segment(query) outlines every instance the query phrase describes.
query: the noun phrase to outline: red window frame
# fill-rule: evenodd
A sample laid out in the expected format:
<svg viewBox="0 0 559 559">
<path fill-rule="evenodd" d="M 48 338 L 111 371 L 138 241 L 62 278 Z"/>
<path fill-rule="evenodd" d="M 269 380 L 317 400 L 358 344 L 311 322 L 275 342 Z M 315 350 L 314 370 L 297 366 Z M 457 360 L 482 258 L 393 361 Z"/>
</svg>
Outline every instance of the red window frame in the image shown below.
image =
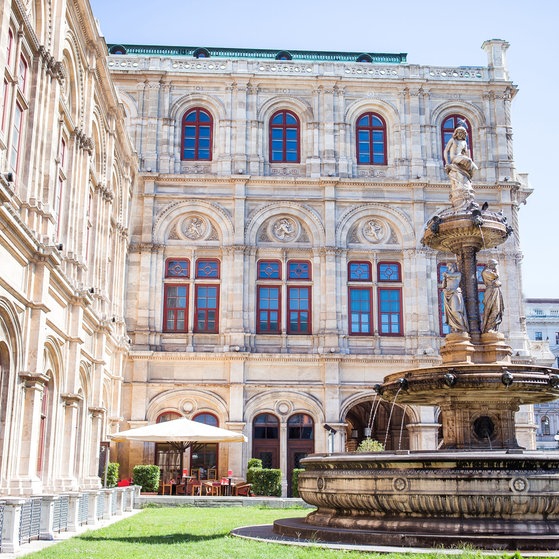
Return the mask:
<svg viewBox="0 0 559 559">
<path fill-rule="evenodd" d="M 23 125 L 24 115 L 23 109 L 17 101 L 14 115 L 12 131 L 10 164 L 12 171 L 17 172 L 19 167 L 20 153 L 20 148 Z"/>
<path fill-rule="evenodd" d="M 404 336 L 403 325 L 403 312 L 402 289 L 399 287 L 377 287 L 377 294 L 378 320 L 378 331 L 380 336 Z M 391 310 L 383 309 L 383 305 L 386 301 L 383 296 L 384 293 L 397 294 L 397 298 L 393 301 L 389 301 L 388 303 L 397 302 L 398 306 L 398 310 Z M 383 317 L 388 317 L 388 331 L 384 331 L 385 322 Z M 392 319 L 396 317 L 396 322 Z"/>
<path fill-rule="evenodd" d="M 195 285 L 194 329 L 194 333 L 217 333 L 219 329 L 219 310 L 220 288 L 219 284 L 210 284 L 203 283 Z M 215 290 L 213 295 L 202 295 L 202 290 Z M 211 300 L 215 301 L 214 307 L 208 304 Z M 202 305 L 203 301 L 207 304 Z M 214 314 L 212 318 L 212 311 Z"/>
<path fill-rule="evenodd" d="M 398 261 L 383 261 L 382 262 L 378 262 L 377 267 L 377 278 L 379 283 L 390 282 L 402 282 L 401 265 Z M 387 279 L 384 277 L 382 272 L 383 266 L 391 267 L 396 267 L 397 271 L 397 277 Z"/>
<path fill-rule="evenodd" d="M 24 56 L 21 54 L 18 69 L 18 86 L 22 94 L 25 94 L 26 90 L 27 82 L 28 67 L 28 63 Z"/>
<path fill-rule="evenodd" d="M 190 263 L 189 259 L 181 258 L 167 258 L 165 262 L 165 278 L 190 278 Z"/>
<path fill-rule="evenodd" d="M 282 279 L 282 268 L 281 261 L 277 260 L 259 260 L 257 263 L 257 279 L 264 281 L 277 281 Z"/>
<path fill-rule="evenodd" d="M 196 279 L 220 279 L 220 262 L 218 259 L 208 258 L 201 258 L 197 260 L 196 259 L 195 276 Z M 204 265 L 209 265 L 205 271 L 203 268 Z"/>
<path fill-rule="evenodd" d="M 470 121 L 464 116 L 460 114 L 454 113 L 446 116 L 443 120 L 441 126 L 441 140 L 442 144 L 441 148 L 441 157 L 444 162 L 444 151 L 447 143 L 453 135 L 455 129 L 458 125 L 459 120 L 464 122 L 466 124 L 467 136 L 467 142 L 470 152 L 470 156 L 473 160 L 473 154 L 472 127 Z"/>
<path fill-rule="evenodd" d="M 372 287 L 368 286 L 349 286 L 348 291 L 348 305 L 349 309 L 348 316 L 348 331 L 351 336 L 372 336 L 374 332 L 373 315 L 373 306 Z M 367 293 L 369 306 L 368 310 L 356 309 L 355 312 L 352 308 L 353 299 L 352 294 L 358 292 Z M 363 317 L 368 317 L 368 331 L 363 331 L 363 325 L 367 323 L 363 321 Z M 359 319 L 357 322 L 353 320 L 353 315 L 358 315 Z M 353 328 L 354 323 L 359 325 L 357 329 Z"/>
<path fill-rule="evenodd" d="M 6 66 L 11 69 L 11 57 L 13 45 L 13 33 L 11 27 L 8 31 L 8 38 L 6 56 Z"/>
<path fill-rule="evenodd" d="M 281 284 L 266 284 L 257 286 L 257 304 L 256 315 L 257 319 L 256 330 L 258 334 L 277 334 L 281 333 L 282 314 L 282 288 Z M 277 290 L 277 299 L 269 296 L 264 297 L 263 294 L 267 290 Z M 277 308 L 271 308 L 269 302 L 276 301 Z M 274 321 L 271 317 L 275 311 L 277 314 L 277 320 Z M 263 306 L 265 300 L 268 304 Z M 271 325 L 275 323 L 275 328 Z"/>
<path fill-rule="evenodd" d="M 356 127 L 356 153 L 358 165 L 387 165 L 387 129 L 386 122 L 380 114 L 372 112 L 368 112 L 360 115 L 357 120 Z M 381 155 L 381 161 L 375 161 L 376 155 Z M 382 150 L 375 149 L 379 143 L 382 144 Z M 360 123 L 364 119 L 368 119 L 366 124 Z M 379 133 L 382 135 L 380 142 L 377 137 Z M 364 146 L 368 147 L 368 151 L 363 150 Z M 376 125 L 375 120 L 381 121 Z"/>
<path fill-rule="evenodd" d="M 300 163 L 300 121 L 298 116 L 292 111 L 283 109 L 275 112 L 270 119 L 269 124 L 269 163 L 287 163 L 296 164 Z M 291 142 L 296 142 L 295 149 L 290 149 Z M 296 123 L 287 122 L 289 118 L 293 118 Z M 292 131 L 295 130 L 295 137 L 291 139 Z M 279 117 L 281 118 L 281 122 L 273 122 Z M 295 158 L 292 158 L 292 154 L 295 154 Z"/>
<path fill-rule="evenodd" d="M 372 282 L 372 267 L 370 262 L 366 261 L 349 261 L 348 264 L 348 281 L 353 282 Z M 364 266 L 367 273 L 366 277 L 363 276 L 359 277 L 355 275 L 352 271 L 353 266 L 359 266 L 360 268 Z"/>
<path fill-rule="evenodd" d="M 169 283 L 164 285 L 164 307 L 163 330 L 165 332 L 179 332 L 183 333 L 188 331 L 189 290 L 189 284 L 185 283 Z M 176 305 L 172 306 L 168 303 L 172 296 L 177 299 L 184 297 L 184 305 Z M 184 314 L 183 327 L 178 327 L 179 320 L 176 318 L 181 310 Z M 179 293 L 171 295 L 171 290 L 184 288 L 184 294 Z M 173 321 L 170 327 L 169 325 L 169 320 Z"/>
<path fill-rule="evenodd" d="M 200 107 L 196 107 L 189 110 L 184 114 L 182 119 L 181 142 L 181 160 L 188 161 L 212 161 L 213 157 L 213 118 L 210 112 Z M 195 134 L 187 136 L 187 128 L 193 128 Z M 185 145 L 188 140 L 192 140 L 193 145 L 188 147 Z M 187 120 L 193 113 L 194 115 L 194 120 Z M 201 115 L 205 115 L 209 120 L 203 120 Z M 207 137 L 205 137 L 204 129 L 208 129 Z M 187 156 L 186 151 L 193 152 Z M 207 140 L 208 146 L 203 145 Z"/>
<path fill-rule="evenodd" d="M 6 121 L 6 117 L 8 110 L 8 100 L 10 91 L 8 81 L 4 78 L 3 87 L 2 112 L 0 126 L 2 131 L 5 131 Z"/>
<path fill-rule="evenodd" d="M 308 335 L 312 334 L 312 293 L 311 286 L 299 285 L 287 285 L 287 334 L 293 334 Z M 301 297 L 301 292 L 305 292 L 307 297 Z M 306 302 L 306 308 L 304 306 L 301 302 Z M 295 292 L 297 290 L 299 297 Z M 305 330 L 305 323 L 307 326 Z"/>
<path fill-rule="evenodd" d="M 296 259 L 287 261 L 287 275 L 288 281 L 312 281 L 312 265 L 310 261 L 306 260 L 294 260 Z M 303 276 L 303 273 L 297 275 L 292 267 L 293 266 L 298 266 L 302 265 L 306 266 L 307 272 L 306 277 Z"/>
</svg>

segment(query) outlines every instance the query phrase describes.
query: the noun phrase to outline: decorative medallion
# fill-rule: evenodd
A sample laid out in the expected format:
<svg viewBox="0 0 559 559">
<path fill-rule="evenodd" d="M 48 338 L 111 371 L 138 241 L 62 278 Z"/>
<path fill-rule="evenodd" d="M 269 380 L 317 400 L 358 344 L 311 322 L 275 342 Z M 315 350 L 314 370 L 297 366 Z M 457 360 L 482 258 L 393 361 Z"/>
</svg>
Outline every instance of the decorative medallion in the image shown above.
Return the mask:
<svg viewBox="0 0 559 559">
<path fill-rule="evenodd" d="M 320 492 L 321 491 L 325 488 L 326 484 L 326 482 L 324 478 L 323 477 L 319 477 L 317 480 L 317 488 Z"/>
<path fill-rule="evenodd" d="M 403 491 L 407 489 L 408 485 L 407 480 L 403 478 L 395 478 L 393 481 L 393 486 L 396 491 Z"/>
<path fill-rule="evenodd" d="M 528 480 L 525 478 L 515 478 L 510 481 L 510 487 L 513 492 L 524 492 L 528 490 Z"/>
<path fill-rule="evenodd" d="M 288 217 L 282 217 L 274 221 L 270 222 L 269 233 L 273 239 L 283 242 L 291 242 L 297 240 L 301 232 L 301 228 L 299 224 L 295 219 Z"/>
<path fill-rule="evenodd" d="M 185 218 L 182 222 L 181 227 L 181 231 L 186 238 L 196 241 L 205 238 L 208 234 L 211 228 L 208 222 L 204 217 L 197 215 L 192 215 Z"/>
<path fill-rule="evenodd" d="M 373 244 L 378 244 L 385 243 L 390 239 L 392 232 L 390 226 L 382 220 L 377 218 L 370 218 L 360 223 L 357 227 L 357 237 L 362 242 Z"/>
<path fill-rule="evenodd" d="M 189 414 L 193 413 L 196 409 L 197 407 L 196 402 L 195 402 L 191 400 L 186 400 L 181 403 L 181 406 L 180 406 L 185 413 Z"/>
<path fill-rule="evenodd" d="M 284 415 L 285 415 L 291 412 L 293 408 L 291 403 L 287 401 L 278 401 L 276 404 L 276 410 L 279 414 Z"/>
</svg>

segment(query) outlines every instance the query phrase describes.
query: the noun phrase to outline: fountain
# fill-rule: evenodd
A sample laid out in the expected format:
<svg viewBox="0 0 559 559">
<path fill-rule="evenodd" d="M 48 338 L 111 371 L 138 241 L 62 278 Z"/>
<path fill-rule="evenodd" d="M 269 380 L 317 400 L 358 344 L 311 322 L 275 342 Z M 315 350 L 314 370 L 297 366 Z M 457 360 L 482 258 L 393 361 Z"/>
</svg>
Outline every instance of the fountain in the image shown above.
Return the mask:
<svg viewBox="0 0 559 559">
<path fill-rule="evenodd" d="M 504 309 L 497 261 L 491 259 L 481 273 L 485 285 L 484 308 L 480 314 L 477 273 L 477 252 L 503 244 L 512 231 L 502 214 L 490 211 L 485 203 L 481 208 L 475 200 L 471 179 L 476 167 L 468 154 L 465 129 L 458 125 L 445 150 L 446 171 L 451 180 L 450 207 L 431 219 L 426 225 L 422 243 L 436 250 L 454 253 L 457 262 L 449 264 L 444 275 L 443 288 L 446 320 L 450 330 L 441 349 L 441 366 L 410 370 L 388 375 L 375 391 L 389 402 L 440 407 L 444 440 L 438 451 L 400 451 L 388 453 L 311 455 L 301 462 L 305 469 L 299 476 L 299 493 L 304 500 L 318 508 L 304 519 L 285 519 L 274 522 L 274 532 L 285 536 L 351 543 L 422 547 L 453 547 L 466 545 L 492 550 L 559 550 L 559 453 L 544 453 L 522 449 L 516 439 L 514 416 L 520 405 L 550 401 L 559 397 L 559 369 L 512 364 L 510 347 L 498 330 Z"/>
</svg>

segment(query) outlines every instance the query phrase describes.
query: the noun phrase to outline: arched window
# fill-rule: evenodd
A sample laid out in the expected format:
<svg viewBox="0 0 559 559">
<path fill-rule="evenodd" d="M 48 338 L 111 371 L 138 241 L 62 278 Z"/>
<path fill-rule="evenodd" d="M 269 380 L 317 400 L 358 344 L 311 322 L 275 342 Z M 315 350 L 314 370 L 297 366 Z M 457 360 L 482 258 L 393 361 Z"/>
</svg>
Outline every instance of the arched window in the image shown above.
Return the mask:
<svg viewBox="0 0 559 559">
<path fill-rule="evenodd" d="M 162 482 L 167 483 L 172 479 L 179 481 L 181 480 L 180 463 L 180 455 L 176 447 L 168 443 L 157 443 L 155 446 L 155 463 L 161 470 L 161 478 Z M 161 414 L 157 417 L 156 424 L 178 419 L 182 417 L 178 412 L 166 412 Z"/>
<path fill-rule="evenodd" d="M 301 413 L 297 413 L 288 418 L 287 425 L 287 467 L 288 495 L 292 495 L 292 475 L 293 469 L 300 468 L 302 459 L 308 455 L 314 453 L 314 422 L 312 417 L 306 414 Z"/>
<path fill-rule="evenodd" d="M 191 475 L 198 477 L 198 479 L 216 479 L 218 468 L 218 451 L 219 447 L 217 443 L 209 443 L 205 444 L 196 444 L 191 447 L 191 458 L 190 463 L 191 471 Z M 217 417 L 209 413 L 201 413 L 193 417 L 194 421 L 206 424 L 217 428 L 219 424 Z"/>
<path fill-rule="evenodd" d="M 550 429 L 550 420 L 548 416 L 542 416 L 541 421 L 542 436 L 549 436 L 551 432 Z"/>
<path fill-rule="evenodd" d="M 264 468 L 279 468 L 279 421 L 276 416 L 268 413 L 264 413 L 256 416 L 253 421 L 253 451 L 252 456 L 261 460 Z"/>
<path fill-rule="evenodd" d="M 185 113 L 182 124 L 182 160 L 208 161 L 212 161 L 212 150 L 213 120 L 209 112 L 200 108 L 195 108 Z"/>
<path fill-rule="evenodd" d="M 270 121 L 270 162 L 275 163 L 300 163 L 300 122 L 297 116 L 292 112 L 288 110 L 280 110 L 273 115 Z"/>
<path fill-rule="evenodd" d="M 459 126 L 466 128 L 467 134 L 467 139 L 466 139 L 470 152 L 470 157 L 473 157 L 472 132 L 471 125 L 467 118 L 459 114 L 451 114 L 444 119 L 441 128 L 442 149 L 441 154 L 444 154 L 444 150 L 446 145 L 453 135 L 455 128 Z"/>
<path fill-rule="evenodd" d="M 362 115 L 358 118 L 356 131 L 357 151 L 357 163 L 363 165 L 387 165 L 387 156 L 386 123 L 380 115 L 370 112 Z"/>
</svg>

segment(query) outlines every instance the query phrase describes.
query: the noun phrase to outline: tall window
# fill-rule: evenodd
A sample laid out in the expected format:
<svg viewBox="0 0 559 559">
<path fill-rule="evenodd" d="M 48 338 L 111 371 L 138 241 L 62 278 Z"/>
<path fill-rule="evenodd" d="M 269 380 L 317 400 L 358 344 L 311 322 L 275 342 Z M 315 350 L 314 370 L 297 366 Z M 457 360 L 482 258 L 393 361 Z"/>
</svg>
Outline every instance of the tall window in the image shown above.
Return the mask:
<svg viewBox="0 0 559 559">
<path fill-rule="evenodd" d="M 59 168 L 57 186 L 55 192 L 54 211 L 57 222 L 57 236 L 60 237 L 60 230 L 62 206 L 62 198 L 64 191 L 64 186 L 67 178 L 66 163 L 66 142 L 63 137 L 60 142 L 59 153 Z"/>
<path fill-rule="evenodd" d="M 373 274 L 371 262 L 365 261 L 350 261 L 348 268 L 349 326 L 349 334 L 354 335 L 372 335 L 374 331 L 374 319 L 373 315 L 374 303 L 373 298 L 376 292 L 377 313 L 376 321 L 378 334 L 385 336 L 403 336 L 402 283 L 401 270 L 399 262 L 379 262 L 376 271 L 376 282 L 373 282 Z M 372 289 L 376 283 L 376 291 Z"/>
<path fill-rule="evenodd" d="M 380 115 L 370 112 L 362 115 L 358 118 L 356 131 L 357 147 L 357 163 L 364 165 L 387 165 L 387 150 L 386 125 L 384 120 Z"/>
<path fill-rule="evenodd" d="M 277 260 L 260 260 L 257 265 L 257 333 L 266 334 L 280 334 L 283 326 L 288 334 L 297 335 L 311 334 L 312 327 L 311 291 L 312 287 L 311 265 L 309 261 L 301 260 L 289 260 L 286 265 L 286 280 L 282 281 L 282 263 Z M 282 319 L 285 315 L 287 318 L 286 323 L 282 325 Z M 286 309 L 282 309 L 284 299 L 286 303 Z"/>
<path fill-rule="evenodd" d="M 256 416 L 253 421 L 253 449 L 252 456 L 261 460 L 263 468 L 275 468 L 279 467 L 279 421 L 276 416 L 268 413 L 264 413 Z"/>
<path fill-rule="evenodd" d="M 220 262 L 215 259 L 198 259 L 194 265 L 194 279 L 191 276 L 189 259 L 171 258 L 166 261 L 165 268 L 164 303 L 164 311 L 163 330 L 167 332 L 187 332 L 189 324 L 188 316 L 189 310 L 189 302 L 193 296 L 194 303 L 192 329 L 196 333 L 218 333 L 218 328 L 220 284 Z"/>
<path fill-rule="evenodd" d="M 209 161 L 212 159 L 212 147 L 213 121 L 210 113 L 203 109 L 199 108 L 195 108 L 184 114 L 182 125 L 182 160 Z"/>
<path fill-rule="evenodd" d="M 197 471 L 199 479 L 215 479 L 218 468 L 218 451 L 219 447 L 217 443 L 209 443 L 207 444 L 194 444 L 191 448 L 191 459 L 190 464 L 192 476 Z M 212 414 L 208 413 L 201 413 L 193 417 L 194 421 L 206 424 L 215 427 L 219 427 L 218 419 Z"/>
<path fill-rule="evenodd" d="M 155 463 L 161 470 L 161 482 L 168 483 L 172 478 L 179 482 L 182 478 L 182 472 L 180 472 L 180 454 L 176 447 L 169 443 L 156 443 L 155 448 Z M 178 419 L 182 417 L 178 412 L 167 412 L 158 416 L 156 423 L 161 423 Z"/>
<path fill-rule="evenodd" d="M 446 145 L 453 135 L 455 128 L 462 125 L 467 131 L 467 142 L 470 152 L 470 157 L 473 157 L 472 130 L 469 120 L 461 114 L 451 114 L 444 119 L 441 128 L 442 149 L 441 154 L 443 154 Z"/>
<path fill-rule="evenodd" d="M 270 120 L 270 162 L 275 163 L 300 163 L 300 123 L 298 118 L 293 112 L 286 110 L 282 110 L 275 113 Z"/>
<path fill-rule="evenodd" d="M 23 120 L 23 110 L 20 105 L 16 102 L 13 120 L 11 143 L 11 147 L 10 166 L 12 171 L 17 172 L 19 165 L 20 146 Z"/>
<path fill-rule="evenodd" d="M 550 420 L 548 416 L 542 416 L 541 421 L 541 425 L 542 435 L 545 436 L 549 436 L 551 431 L 550 428 Z"/>
</svg>

